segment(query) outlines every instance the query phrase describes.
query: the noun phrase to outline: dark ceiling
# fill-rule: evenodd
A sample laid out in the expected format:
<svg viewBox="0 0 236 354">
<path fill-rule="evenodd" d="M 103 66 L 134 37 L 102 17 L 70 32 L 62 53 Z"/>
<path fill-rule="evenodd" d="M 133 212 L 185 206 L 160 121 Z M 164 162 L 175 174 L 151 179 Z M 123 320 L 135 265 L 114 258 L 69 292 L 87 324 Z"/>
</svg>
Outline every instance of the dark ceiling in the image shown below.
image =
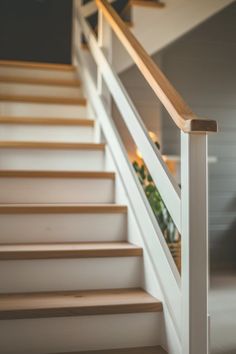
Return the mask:
<svg viewBox="0 0 236 354">
<path fill-rule="evenodd" d="M 72 0 L 0 0 L 0 59 L 24 60 L 50 62 L 67 63 L 71 63 L 71 49 L 72 15 Z"/>
</svg>

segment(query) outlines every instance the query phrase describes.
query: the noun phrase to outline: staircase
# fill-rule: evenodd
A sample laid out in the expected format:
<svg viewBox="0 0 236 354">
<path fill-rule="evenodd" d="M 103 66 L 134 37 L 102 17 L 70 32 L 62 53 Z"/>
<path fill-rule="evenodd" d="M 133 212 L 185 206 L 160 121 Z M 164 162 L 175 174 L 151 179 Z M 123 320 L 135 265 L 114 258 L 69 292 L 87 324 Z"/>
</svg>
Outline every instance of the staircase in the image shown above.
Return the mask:
<svg viewBox="0 0 236 354">
<path fill-rule="evenodd" d="M 0 353 L 7 354 L 137 353 L 148 354 L 176 354 L 209 354 L 208 281 L 208 151 L 207 147 L 208 133 L 217 132 L 217 121 L 198 118 L 150 57 L 151 45 L 147 52 L 107 0 L 98 0 L 81 5 L 81 1 L 74 0 L 72 65 L 65 65 L 0 61 L 0 244 Z M 119 77 L 120 65 L 124 68 L 127 62 L 117 48 L 128 54 L 165 109 L 180 132 L 181 140 L 181 188 L 173 177 L 158 149 L 151 139 L 139 113 Z M 169 214 L 181 236 L 181 276 L 178 271 L 163 234 L 128 157 L 127 152 L 115 125 L 112 114 L 113 103 L 117 106 L 126 130 L 136 145 Z M 157 11 L 174 10 L 172 0 L 166 0 L 166 6 L 148 7 L 143 23 L 147 30 L 151 22 L 164 30 L 159 21 L 152 21 Z M 205 6 L 205 1 L 183 1 L 180 9 L 187 21 L 191 18 L 183 11 L 188 2 L 190 12 L 197 15 L 199 22 L 207 13 L 194 12 L 192 6 Z M 98 11 L 97 35 L 86 19 L 94 10 Z M 209 15 L 231 0 L 218 1 L 208 7 Z M 188 28 L 185 21 L 181 31 L 177 31 L 177 23 L 173 26 L 178 36 Z M 143 0 L 134 0 L 130 5 L 143 8 Z M 81 37 L 86 40 L 87 48 L 81 45 Z"/>
<path fill-rule="evenodd" d="M 142 247 L 131 242 L 129 229 L 130 211 L 128 206 L 117 202 L 117 176 L 115 172 L 107 169 L 107 144 L 99 138 L 97 123 L 91 115 L 80 81 L 73 66 L 48 64 L 15 62 L 0 62 L 0 222 L 1 226 L 0 243 L 0 292 L 0 350 L 1 354 L 110 353 L 160 354 L 165 352 L 160 346 L 162 333 L 162 303 L 143 289 L 145 283 Z"/>
</svg>

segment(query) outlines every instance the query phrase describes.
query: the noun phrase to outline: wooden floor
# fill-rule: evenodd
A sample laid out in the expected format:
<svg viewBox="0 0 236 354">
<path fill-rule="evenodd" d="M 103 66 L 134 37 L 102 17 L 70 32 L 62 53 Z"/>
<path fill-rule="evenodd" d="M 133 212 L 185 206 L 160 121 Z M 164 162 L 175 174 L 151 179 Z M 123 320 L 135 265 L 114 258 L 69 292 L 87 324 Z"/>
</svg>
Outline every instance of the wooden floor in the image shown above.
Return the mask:
<svg viewBox="0 0 236 354">
<path fill-rule="evenodd" d="M 87 351 L 72 353 L 61 353 L 64 354 L 166 354 L 166 350 L 165 352 L 161 347 L 157 346 L 153 347 L 149 347 L 137 348 L 127 348 L 111 350 Z"/>
<path fill-rule="evenodd" d="M 211 286 L 209 294 L 209 310 L 211 322 L 210 339 L 211 349 L 210 354 L 235 354 L 236 352 L 236 280 L 236 270 L 232 271 L 225 271 L 218 274 L 217 273 L 212 275 L 210 281 Z"/>
</svg>

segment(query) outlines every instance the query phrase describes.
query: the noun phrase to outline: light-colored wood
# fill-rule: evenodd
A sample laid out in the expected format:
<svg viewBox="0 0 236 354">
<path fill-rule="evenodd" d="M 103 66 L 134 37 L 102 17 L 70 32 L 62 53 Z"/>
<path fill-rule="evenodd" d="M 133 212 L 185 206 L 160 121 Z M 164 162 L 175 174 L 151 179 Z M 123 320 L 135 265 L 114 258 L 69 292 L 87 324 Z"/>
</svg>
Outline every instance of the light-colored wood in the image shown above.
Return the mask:
<svg viewBox="0 0 236 354">
<path fill-rule="evenodd" d="M 71 87 L 69 86 L 75 87 L 79 87 L 81 83 L 78 79 L 61 79 L 45 78 L 41 78 L 33 77 L 35 78 L 25 77 L 21 77 L 13 76 L 15 77 L 9 76 L 0 76 L 0 83 L 5 83 L 24 84 L 40 85 L 53 86 L 66 86 Z"/>
<path fill-rule="evenodd" d="M 126 242 L 113 242 L 107 243 L 103 242 L 95 243 L 92 242 L 88 243 L 64 243 L 42 244 L 0 244 L 0 260 L 13 260 L 48 259 L 57 259 L 80 258 L 117 257 L 133 257 L 142 256 L 142 250 L 140 247 L 130 244 Z"/>
<path fill-rule="evenodd" d="M 62 150 L 96 150 L 94 151 L 100 150 L 104 150 L 105 148 L 105 144 L 103 143 L 77 143 L 49 142 L 41 142 L 9 141 L 0 141 L 0 149 L 41 149 Z"/>
<path fill-rule="evenodd" d="M 164 8 L 165 6 L 166 5 L 162 2 L 154 0 L 129 0 L 129 4 L 132 6 L 148 7 L 151 8 L 149 7 L 158 8 Z"/>
<path fill-rule="evenodd" d="M 141 289 L 113 289 L 111 290 L 72 291 L 64 292 L 30 293 L 26 294 L 8 294 L 0 295 L 0 319 L 40 318 L 78 316 L 99 315 L 131 313 L 159 312 L 162 311 L 162 303 Z"/>
<path fill-rule="evenodd" d="M 159 346 L 154 346 L 156 347 L 149 347 L 129 348 L 113 349 L 105 350 L 85 351 L 74 352 L 64 353 L 59 353 L 62 354 L 167 354 L 167 352 Z"/>
<path fill-rule="evenodd" d="M 35 125 L 64 126 L 94 126 L 94 121 L 95 120 L 78 118 L 79 119 L 73 118 L 43 118 L 20 117 L 8 116 L 10 117 L 4 116 L 0 117 L 0 124 L 9 124 L 30 125 Z"/>
<path fill-rule="evenodd" d="M 70 105 L 78 105 L 85 106 L 87 102 L 85 98 L 76 98 L 60 97 L 40 96 L 20 95 L 6 95 L 0 94 L 0 101 L 9 102 L 16 102 L 37 103 L 49 104 Z"/>
<path fill-rule="evenodd" d="M 0 214 L 78 214 L 76 213 L 85 214 L 106 214 L 127 213 L 127 207 L 122 205 L 108 204 L 65 204 L 49 204 L 51 205 L 45 204 L 26 204 L 28 205 L 22 204 L 0 204 Z"/>
<path fill-rule="evenodd" d="M 34 171 L 7 170 L 0 170 L 0 178 L 53 178 L 84 179 L 110 179 L 114 180 L 115 178 L 115 173 L 111 172 L 97 171 Z"/>
<path fill-rule="evenodd" d="M 100 9 L 122 44 L 130 55 L 142 74 L 145 78 L 178 127 L 185 132 L 191 133 L 208 132 L 217 132 L 217 125 L 216 121 L 212 120 L 201 119 L 194 114 L 184 101 L 183 99 L 171 84 L 142 46 L 109 3 L 104 0 L 95 0 L 99 9 Z"/>
<path fill-rule="evenodd" d="M 22 68 L 32 69 L 49 70 L 68 71 L 74 71 L 76 70 L 75 66 L 68 64 L 60 64 L 52 63 L 38 62 L 24 61 L 4 60 L 0 60 L 0 66 Z"/>
</svg>

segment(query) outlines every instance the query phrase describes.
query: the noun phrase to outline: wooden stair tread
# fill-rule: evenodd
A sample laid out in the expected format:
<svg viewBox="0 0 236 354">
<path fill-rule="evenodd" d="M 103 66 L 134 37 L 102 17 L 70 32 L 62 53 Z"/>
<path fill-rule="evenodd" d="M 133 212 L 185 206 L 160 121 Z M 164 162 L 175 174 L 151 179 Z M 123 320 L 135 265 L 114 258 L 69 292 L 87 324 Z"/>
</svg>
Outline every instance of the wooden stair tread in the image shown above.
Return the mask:
<svg viewBox="0 0 236 354">
<path fill-rule="evenodd" d="M 0 319 L 40 318 L 47 317 L 85 316 L 92 315 L 99 315 L 129 313 L 158 312 L 162 311 L 162 303 L 141 289 L 110 289 L 108 290 L 71 291 L 59 292 L 31 293 L 19 294 L 6 294 L 0 295 Z"/>
<path fill-rule="evenodd" d="M 78 98 L 62 97 L 54 96 L 56 97 L 50 96 L 34 96 L 28 95 L 8 94 L 0 94 L 0 101 L 9 102 L 16 102 L 37 103 L 52 104 L 56 104 L 63 105 L 61 104 L 70 105 L 80 105 L 85 106 L 87 102 L 85 98 Z"/>
<path fill-rule="evenodd" d="M 31 170 L 33 171 L 15 170 L 0 170 L 0 178 L 6 178 L 4 177 L 13 178 L 65 178 L 86 179 L 115 179 L 115 173 L 113 172 L 95 171 L 39 171 Z"/>
<path fill-rule="evenodd" d="M 0 117 L 0 124 L 4 124 L 35 125 L 41 125 L 62 126 L 89 126 L 93 127 L 94 125 L 94 120 L 90 119 L 85 119 L 77 118 L 79 119 L 69 118 L 41 118 L 21 117 L 7 117 L 4 116 Z"/>
<path fill-rule="evenodd" d="M 74 143 L 66 142 L 68 143 L 60 142 L 50 142 L 18 141 L 0 141 L 0 150 L 1 148 L 14 149 L 44 149 L 61 150 L 59 149 L 68 150 L 104 150 L 106 144 L 102 143 Z"/>
<path fill-rule="evenodd" d="M 76 79 L 63 79 L 45 78 L 41 78 L 33 77 L 35 78 L 25 77 L 9 76 L 5 75 L 7 76 L 0 76 L 0 83 L 4 83 L 25 84 L 37 85 L 56 86 L 77 87 L 81 86 L 80 80 Z"/>
<path fill-rule="evenodd" d="M 16 260 L 39 259 L 79 258 L 102 257 L 133 257 L 142 256 L 142 248 L 134 245 L 127 242 L 92 242 L 86 243 L 55 243 L 33 244 L 0 244 L 0 260 Z"/>
<path fill-rule="evenodd" d="M 90 213 L 99 214 L 108 213 L 112 214 L 119 213 L 127 213 L 127 207 L 123 205 L 111 204 L 0 204 L 0 214 L 78 214 L 92 214 Z"/>
<path fill-rule="evenodd" d="M 61 353 L 62 354 L 167 354 L 166 351 L 159 346 L 153 346 L 152 347 L 148 347 L 128 348 L 113 349 L 105 350 L 85 351 Z"/>
<path fill-rule="evenodd" d="M 76 67 L 70 64 L 51 63 L 41 62 L 25 61 L 5 60 L 0 60 L 0 66 L 5 67 L 10 67 L 23 68 L 32 69 L 47 70 L 66 71 L 75 71 Z"/>
<path fill-rule="evenodd" d="M 165 4 L 164 3 L 160 1 L 150 0 L 129 0 L 130 7 L 131 6 L 136 6 L 145 7 L 160 8 L 164 8 L 165 6 Z"/>
</svg>

